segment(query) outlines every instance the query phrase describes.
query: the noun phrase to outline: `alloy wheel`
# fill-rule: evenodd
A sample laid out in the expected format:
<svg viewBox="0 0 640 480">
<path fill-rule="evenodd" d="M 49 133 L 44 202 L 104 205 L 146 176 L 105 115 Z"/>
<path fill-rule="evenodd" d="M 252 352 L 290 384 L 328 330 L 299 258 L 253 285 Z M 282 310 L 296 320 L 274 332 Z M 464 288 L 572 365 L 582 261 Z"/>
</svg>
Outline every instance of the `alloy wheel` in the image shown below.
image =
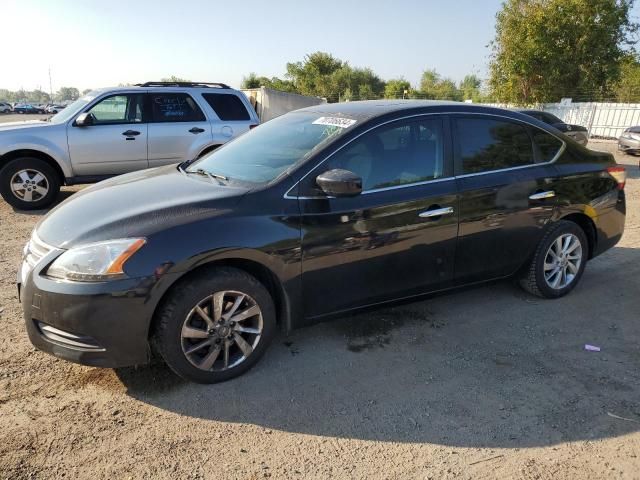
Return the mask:
<svg viewBox="0 0 640 480">
<path fill-rule="evenodd" d="M 544 265 L 544 277 L 548 286 L 557 290 L 563 289 L 572 283 L 576 277 L 579 271 L 583 256 L 582 245 L 579 238 L 573 234 L 563 234 L 556 239 L 550 246 L 545 256 Z"/>
<path fill-rule="evenodd" d="M 262 311 L 255 300 L 247 294 L 236 291 L 222 291 L 213 294 L 203 299 L 188 313 L 181 330 L 181 339 L 182 351 L 189 362 L 201 370 L 210 371 L 224 371 L 237 366 L 246 360 L 253 352 L 260 341 L 263 329 L 263 320 Z"/>
<path fill-rule="evenodd" d="M 28 202 L 35 202 L 45 197 L 49 191 L 49 183 L 45 175 L 38 171 L 33 169 L 24 169 L 15 173 L 10 180 L 10 188 L 14 196 L 23 201 Z"/>
</svg>

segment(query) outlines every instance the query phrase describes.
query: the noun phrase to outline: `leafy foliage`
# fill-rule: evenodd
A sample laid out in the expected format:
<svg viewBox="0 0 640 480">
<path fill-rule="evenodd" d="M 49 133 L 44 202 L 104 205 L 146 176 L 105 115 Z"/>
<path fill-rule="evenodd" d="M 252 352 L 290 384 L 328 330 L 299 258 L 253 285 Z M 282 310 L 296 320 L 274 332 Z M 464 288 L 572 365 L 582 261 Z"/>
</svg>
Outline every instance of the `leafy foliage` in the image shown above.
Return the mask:
<svg viewBox="0 0 640 480">
<path fill-rule="evenodd" d="M 286 63 L 286 81 L 275 77 L 269 78 L 251 73 L 243 79 L 242 88 L 255 88 L 263 86 L 285 91 L 327 98 L 329 102 L 386 98 L 420 98 L 456 100 L 469 99 L 477 101 L 481 98 L 480 89 L 481 82 L 475 75 L 468 75 L 459 86 L 451 79 L 443 78 L 434 70 L 426 70 L 422 77 L 420 89 L 414 89 L 408 81 L 401 77 L 384 82 L 371 68 L 353 67 L 347 62 L 341 60 L 326 52 L 316 52 L 306 56 L 302 61 Z"/>
<path fill-rule="evenodd" d="M 22 102 L 38 104 L 45 103 L 49 103 L 51 99 L 49 94 L 41 90 L 26 91 L 24 90 L 12 91 L 5 89 L 0 89 L 0 99 L 3 101 L 14 102 Z"/>
<path fill-rule="evenodd" d="M 616 98 L 622 102 L 640 102 L 640 63 L 635 55 L 628 55 L 623 61 L 621 67 L 621 76 L 619 81 L 615 88 Z"/>
<path fill-rule="evenodd" d="M 74 87 L 61 87 L 55 95 L 55 99 L 58 101 L 72 101 L 78 99 L 80 95 L 78 89 Z"/>
<path fill-rule="evenodd" d="M 241 88 L 247 89 L 258 88 L 262 86 L 273 89 L 292 93 L 296 93 L 295 87 L 292 82 L 275 77 L 269 78 L 262 76 L 258 77 L 255 73 L 251 72 L 248 76 L 243 77 Z"/>
<path fill-rule="evenodd" d="M 499 101 L 519 103 L 534 103 L 556 101 L 563 97 L 597 99 L 610 95 L 620 76 L 620 67 L 626 48 L 631 48 L 638 25 L 631 21 L 630 11 L 635 0 L 506 0 L 497 16 L 496 35 L 492 45 L 493 52 L 490 67 L 490 88 Z"/>
<path fill-rule="evenodd" d="M 411 86 L 409 82 L 403 78 L 397 79 L 392 79 L 386 82 L 384 93 L 384 97 L 390 99 L 404 98 L 408 96 L 411 90 Z"/>
<path fill-rule="evenodd" d="M 326 52 L 316 52 L 305 56 L 303 61 L 287 63 L 286 74 L 294 86 L 297 92 L 304 95 L 319 96 L 326 98 L 331 102 L 339 101 L 343 97 L 351 97 L 356 96 L 361 99 L 372 98 L 379 98 L 384 92 L 384 83 L 370 68 L 355 68 Z"/>
<path fill-rule="evenodd" d="M 172 76 L 162 78 L 161 81 L 164 82 L 174 82 L 178 83 L 183 82 L 190 82 L 191 80 L 180 77 L 174 75 L 170 75 Z"/>
</svg>

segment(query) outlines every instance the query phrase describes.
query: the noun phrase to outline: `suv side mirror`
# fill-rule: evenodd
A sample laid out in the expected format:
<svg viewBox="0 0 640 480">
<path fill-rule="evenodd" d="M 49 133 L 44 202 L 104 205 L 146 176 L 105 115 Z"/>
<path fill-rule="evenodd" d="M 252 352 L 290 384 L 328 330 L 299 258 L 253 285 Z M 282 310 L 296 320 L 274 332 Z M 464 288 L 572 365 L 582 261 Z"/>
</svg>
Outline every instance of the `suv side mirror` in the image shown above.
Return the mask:
<svg viewBox="0 0 640 480">
<path fill-rule="evenodd" d="M 83 113 L 78 116 L 74 122 L 76 126 L 83 127 L 94 125 L 94 118 L 93 114 L 86 112 L 88 113 Z"/>
<path fill-rule="evenodd" d="M 340 169 L 334 169 L 323 173 L 316 177 L 316 182 L 320 189 L 329 196 L 338 197 L 349 197 L 359 195 L 362 191 L 362 179 L 356 174 L 348 170 Z"/>
</svg>

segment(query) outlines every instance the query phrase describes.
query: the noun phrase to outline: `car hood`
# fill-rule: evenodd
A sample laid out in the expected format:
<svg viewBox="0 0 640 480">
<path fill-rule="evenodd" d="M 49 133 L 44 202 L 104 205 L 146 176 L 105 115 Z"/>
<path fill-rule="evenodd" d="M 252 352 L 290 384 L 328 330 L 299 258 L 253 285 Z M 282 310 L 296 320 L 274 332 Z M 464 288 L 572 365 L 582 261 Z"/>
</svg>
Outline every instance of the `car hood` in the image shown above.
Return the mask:
<svg viewBox="0 0 640 480">
<path fill-rule="evenodd" d="M 0 132 L 5 131 L 11 131 L 21 129 L 32 128 L 45 127 L 49 127 L 53 125 L 52 123 L 42 120 L 31 120 L 27 121 L 23 121 L 2 123 L 0 125 Z"/>
<path fill-rule="evenodd" d="M 74 194 L 47 214 L 36 227 L 38 237 L 47 244 L 60 248 L 68 248 L 81 244 L 111 239 L 148 236 L 160 230 L 210 217 L 225 215 L 250 189 L 231 185 L 222 185 L 207 177 L 182 172 L 174 165 L 122 175 L 99 183 Z"/>
</svg>

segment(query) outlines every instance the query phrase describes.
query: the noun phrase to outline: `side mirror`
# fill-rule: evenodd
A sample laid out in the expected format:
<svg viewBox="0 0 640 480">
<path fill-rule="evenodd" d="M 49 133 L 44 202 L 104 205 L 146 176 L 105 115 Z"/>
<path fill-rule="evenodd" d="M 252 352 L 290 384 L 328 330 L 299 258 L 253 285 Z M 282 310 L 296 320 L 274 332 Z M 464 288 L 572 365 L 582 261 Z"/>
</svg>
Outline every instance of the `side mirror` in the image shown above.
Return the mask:
<svg viewBox="0 0 640 480">
<path fill-rule="evenodd" d="M 94 125 L 94 118 L 93 114 L 86 112 L 88 113 L 83 113 L 78 116 L 75 121 L 75 125 L 79 127 L 84 127 Z"/>
<path fill-rule="evenodd" d="M 362 191 L 362 178 L 349 170 L 339 169 L 334 169 L 323 173 L 316 177 L 316 182 L 320 189 L 329 196 L 338 197 L 349 197 L 359 195 Z"/>
</svg>

